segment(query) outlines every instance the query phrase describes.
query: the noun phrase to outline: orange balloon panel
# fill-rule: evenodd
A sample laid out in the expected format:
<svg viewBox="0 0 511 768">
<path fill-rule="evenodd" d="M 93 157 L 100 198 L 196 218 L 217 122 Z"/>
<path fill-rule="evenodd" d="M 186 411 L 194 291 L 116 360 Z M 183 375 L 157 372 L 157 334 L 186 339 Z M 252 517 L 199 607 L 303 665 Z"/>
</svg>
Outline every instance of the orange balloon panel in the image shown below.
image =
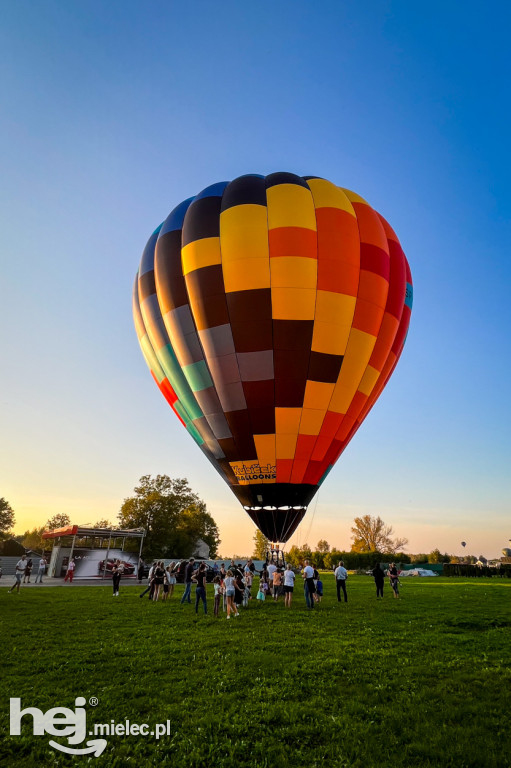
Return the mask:
<svg viewBox="0 0 511 768">
<path fill-rule="evenodd" d="M 286 541 L 296 529 L 316 491 L 374 403 L 394 369 L 405 342 L 412 303 L 412 282 L 409 267 L 396 235 L 388 223 L 358 195 L 321 178 L 277 173 L 266 176 L 249 175 L 213 185 L 177 206 L 152 235 L 142 257 L 133 295 L 135 326 L 144 357 L 164 397 L 205 454 L 230 487 L 259 528 L 271 541 Z"/>
</svg>

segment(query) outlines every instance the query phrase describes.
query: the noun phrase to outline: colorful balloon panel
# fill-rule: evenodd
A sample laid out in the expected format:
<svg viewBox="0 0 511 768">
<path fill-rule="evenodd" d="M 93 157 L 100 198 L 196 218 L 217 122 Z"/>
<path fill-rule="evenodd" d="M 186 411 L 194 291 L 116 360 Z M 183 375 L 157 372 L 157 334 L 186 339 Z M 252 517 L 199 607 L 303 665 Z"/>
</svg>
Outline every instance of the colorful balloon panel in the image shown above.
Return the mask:
<svg viewBox="0 0 511 768">
<path fill-rule="evenodd" d="M 316 491 L 376 401 L 397 364 L 406 339 L 412 303 L 412 279 L 406 258 L 392 228 L 363 198 L 324 179 L 277 172 L 268 176 L 248 175 L 213 185 L 177 206 L 147 241 L 132 294 L 135 325 L 144 357 L 157 384 L 170 406 L 264 534 L 273 541 L 286 541 L 296 529 Z"/>
</svg>

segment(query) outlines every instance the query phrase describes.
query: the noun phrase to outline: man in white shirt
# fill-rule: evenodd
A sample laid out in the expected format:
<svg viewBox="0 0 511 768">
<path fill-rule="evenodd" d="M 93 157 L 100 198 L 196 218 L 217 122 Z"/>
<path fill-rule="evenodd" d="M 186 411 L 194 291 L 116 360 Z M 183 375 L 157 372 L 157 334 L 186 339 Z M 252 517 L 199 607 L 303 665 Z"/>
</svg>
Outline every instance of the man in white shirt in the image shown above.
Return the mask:
<svg viewBox="0 0 511 768">
<path fill-rule="evenodd" d="M 20 588 L 21 580 L 25 573 L 27 561 L 26 555 L 22 555 L 21 559 L 17 563 L 15 569 L 15 581 L 11 588 L 8 592 L 10 593 L 14 590 L 15 586 L 17 591 L 19 594 Z"/>
<path fill-rule="evenodd" d="M 337 599 L 340 603 L 341 599 L 340 593 L 342 588 L 344 596 L 344 602 L 348 602 L 346 587 L 346 582 L 348 575 L 347 571 L 344 566 L 344 562 L 340 561 L 335 571 L 336 584 L 337 594 Z"/>
<path fill-rule="evenodd" d="M 267 567 L 270 593 L 272 591 L 273 585 L 273 576 L 277 569 L 277 566 L 273 563 L 269 563 Z"/>
<path fill-rule="evenodd" d="M 35 582 L 37 585 L 38 581 L 42 584 L 43 583 L 42 578 L 46 570 L 47 562 L 43 555 L 39 562 L 38 571 L 36 577 Z"/>
<path fill-rule="evenodd" d="M 312 609 L 314 608 L 314 595 L 315 591 L 314 578 L 314 570 L 307 559 L 306 561 L 305 559 L 304 566 L 302 573 L 302 576 L 304 580 L 304 594 L 307 606 L 307 608 Z"/>
<path fill-rule="evenodd" d="M 284 589 L 285 607 L 291 607 L 293 590 L 294 589 L 295 575 L 294 571 L 291 568 L 290 564 L 287 564 L 286 569 L 284 573 Z"/>
</svg>

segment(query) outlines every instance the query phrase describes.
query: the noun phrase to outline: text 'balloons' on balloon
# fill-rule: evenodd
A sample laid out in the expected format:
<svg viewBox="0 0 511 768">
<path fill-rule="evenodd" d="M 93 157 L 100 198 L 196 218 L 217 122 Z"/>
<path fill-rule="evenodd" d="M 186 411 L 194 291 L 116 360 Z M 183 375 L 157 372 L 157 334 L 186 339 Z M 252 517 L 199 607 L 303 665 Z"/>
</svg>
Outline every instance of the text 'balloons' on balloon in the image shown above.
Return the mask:
<svg viewBox="0 0 511 768">
<path fill-rule="evenodd" d="M 133 313 L 140 346 L 155 381 L 174 412 L 266 537 L 285 542 L 294 532 L 316 492 L 378 398 L 399 360 L 407 336 L 413 292 L 410 268 L 393 228 L 362 197 L 321 178 L 275 173 L 268 176 L 248 175 L 212 185 L 178 205 L 150 238 L 143 253 L 133 292 Z"/>
</svg>

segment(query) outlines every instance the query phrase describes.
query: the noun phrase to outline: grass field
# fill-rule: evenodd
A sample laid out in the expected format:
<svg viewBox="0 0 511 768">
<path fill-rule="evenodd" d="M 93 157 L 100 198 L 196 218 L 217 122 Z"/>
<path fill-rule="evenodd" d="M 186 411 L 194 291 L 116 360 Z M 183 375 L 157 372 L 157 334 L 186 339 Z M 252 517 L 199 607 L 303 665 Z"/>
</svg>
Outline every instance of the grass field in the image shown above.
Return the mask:
<svg viewBox="0 0 511 768">
<path fill-rule="evenodd" d="M 182 586 L 169 604 L 153 603 L 138 597 L 140 589 L 122 584 L 120 598 L 112 598 L 111 587 L 30 588 L 16 595 L 0 589 L 0 615 L 3 656 L 1 664 L 1 729 L 0 764 L 10 768 L 85 763 L 119 766 L 169 765 L 175 768 L 325 766 L 331 768 L 502 767 L 511 765 L 509 715 L 511 708 L 511 581 L 492 579 L 403 579 L 402 600 L 393 600 L 387 584 L 384 601 L 377 601 L 370 577 L 349 578 L 349 604 L 337 604 L 332 575 L 325 578 L 325 599 L 317 611 L 306 611 L 301 588 L 295 588 L 295 603 L 289 612 L 281 603 L 250 604 L 239 619 L 228 621 L 194 613 L 193 606 L 179 604 Z M 29 718 L 20 736 L 8 736 L 9 697 L 21 697 L 22 707 L 73 707 L 76 696 L 98 697 L 97 707 L 86 705 L 88 729 L 94 723 L 169 723 L 169 736 L 111 736 L 101 757 L 71 757 L 48 747 L 49 735 L 33 736 Z"/>
</svg>

